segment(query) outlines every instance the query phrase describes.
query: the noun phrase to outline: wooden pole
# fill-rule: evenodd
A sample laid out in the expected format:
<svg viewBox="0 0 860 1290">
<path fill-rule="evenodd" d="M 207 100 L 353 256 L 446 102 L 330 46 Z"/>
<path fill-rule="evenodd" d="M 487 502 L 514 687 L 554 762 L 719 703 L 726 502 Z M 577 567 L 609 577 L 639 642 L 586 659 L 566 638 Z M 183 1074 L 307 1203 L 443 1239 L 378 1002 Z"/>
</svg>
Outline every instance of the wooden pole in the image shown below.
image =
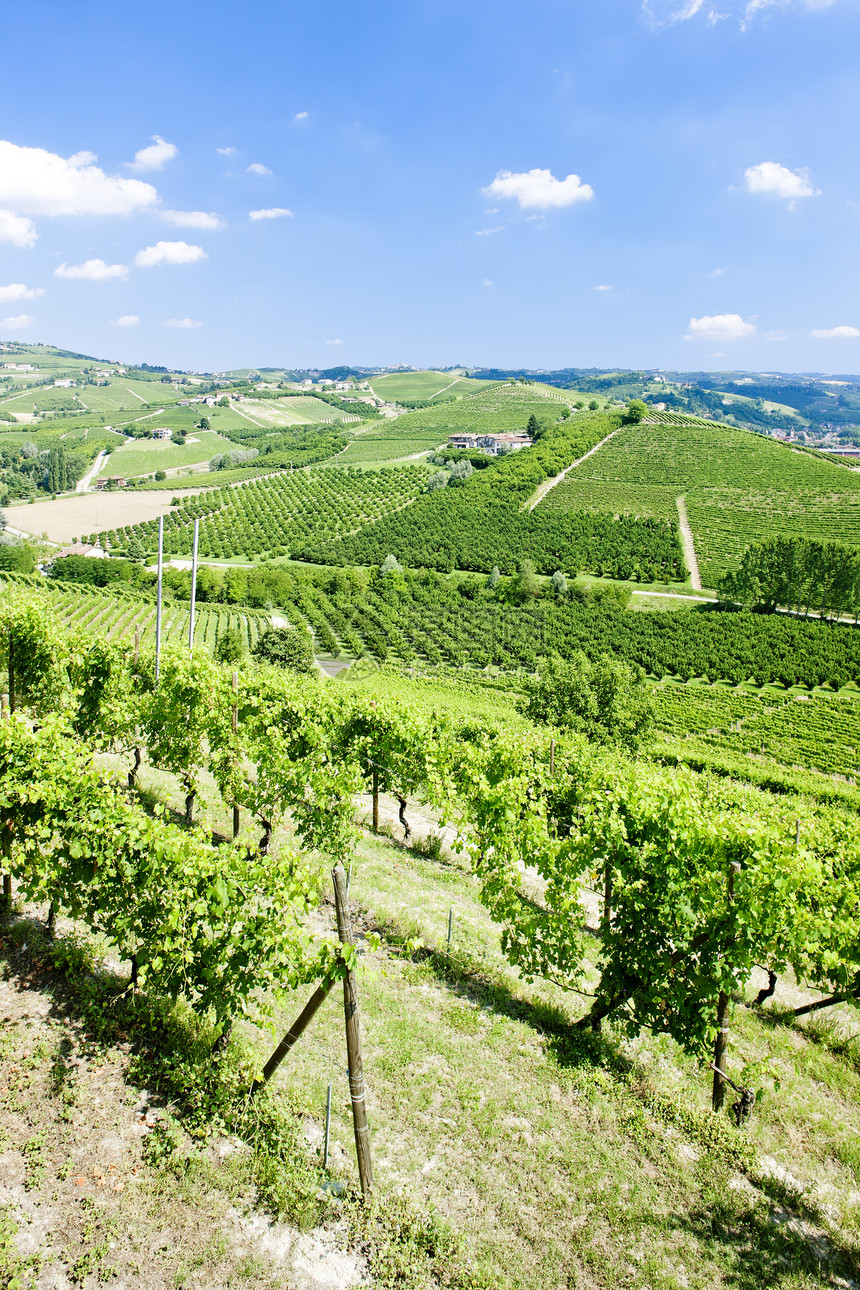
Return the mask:
<svg viewBox="0 0 860 1290">
<path fill-rule="evenodd" d="M 164 525 L 163 516 L 159 516 L 158 541 L 157 586 L 155 657 L 155 681 L 157 686 L 159 680 L 160 666 L 162 611 L 163 569 L 163 533 Z"/>
<path fill-rule="evenodd" d="M 238 735 L 238 684 L 239 680 L 238 671 L 232 672 L 232 689 L 234 697 L 231 713 L 231 726 L 233 735 Z M 233 804 L 233 838 L 238 837 L 240 826 L 240 813 L 238 805 Z"/>
<path fill-rule="evenodd" d="M 3 876 L 2 907 L 3 911 L 7 916 L 11 914 L 12 908 L 11 848 L 12 830 L 8 822 L 2 826 L 2 850 L 4 869 Z"/>
<path fill-rule="evenodd" d="M 195 624 L 196 592 L 196 584 L 198 557 L 199 519 L 195 519 L 193 533 L 193 548 L 191 582 L 190 601 L 189 640 L 189 653 L 193 653 L 193 647 Z"/>
<path fill-rule="evenodd" d="M 136 628 L 134 636 L 134 669 L 136 670 L 139 662 L 140 648 L 140 630 Z"/>
<path fill-rule="evenodd" d="M 253 1083 L 251 1091 L 255 1092 L 269 1080 L 304 1032 L 327 997 L 334 983 L 335 978 L 326 978 L 315 991 L 296 1020 L 271 1055 L 263 1070 L 262 1079 Z"/>
<path fill-rule="evenodd" d="M 350 1091 L 352 1106 L 357 1160 L 362 1193 L 366 1198 L 373 1189 L 373 1178 L 366 1110 L 366 1096 L 361 1053 L 357 983 L 355 971 L 351 967 L 344 977 L 344 1003 Z M 346 893 L 346 877 L 342 864 L 332 870 L 334 886 L 339 940 L 344 945 L 354 945 Z"/>
<path fill-rule="evenodd" d="M 715 1112 L 720 1111 L 724 1105 L 726 1073 L 726 1053 L 728 1042 L 728 1020 L 729 997 L 725 992 L 720 992 L 718 999 L 717 1020 L 717 1033 L 714 1054 L 714 1071 L 712 1095 L 712 1105 Z M 742 868 L 738 862 L 732 862 L 729 869 L 727 900 L 728 907 L 732 903 L 735 878 Z M 726 948 L 732 942 L 726 941 Z"/>
<path fill-rule="evenodd" d="M 14 635 L 10 632 L 8 648 L 8 697 L 10 714 L 15 713 L 15 682 L 14 659 Z"/>
<path fill-rule="evenodd" d="M 379 783 L 378 768 L 374 766 L 372 772 L 372 797 L 373 801 L 372 810 L 372 826 L 375 833 L 379 833 Z"/>
</svg>

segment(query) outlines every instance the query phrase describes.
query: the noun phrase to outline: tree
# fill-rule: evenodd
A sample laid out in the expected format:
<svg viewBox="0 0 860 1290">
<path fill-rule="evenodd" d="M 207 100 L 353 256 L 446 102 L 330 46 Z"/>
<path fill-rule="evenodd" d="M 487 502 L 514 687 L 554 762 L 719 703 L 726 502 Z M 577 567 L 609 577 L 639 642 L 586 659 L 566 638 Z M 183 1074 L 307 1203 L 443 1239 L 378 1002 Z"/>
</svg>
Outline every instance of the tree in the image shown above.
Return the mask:
<svg viewBox="0 0 860 1290">
<path fill-rule="evenodd" d="M 154 475 L 154 479 L 160 482 L 166 480 L 167 476 L 165 470 L 157 470 Z"/>
<path fill-rule="evenodd" d="M 229 627 L 219 635 L 214 651 L 216 661 L 227 664 L 238 663 L 245 657 L 245 644 L 237 628 Z"/>
<path fill-rule="evenodd" d="M 600 404 L 597 399 L 591 399 L 588 404 L 588 409 L 594 411 L 599 410 Z"/>
<path fill-rule="evenodd" d="M 592 663 L 581 649 L 568 662 L 555 653 L 542 662 L 536 676 L 528 682 L 521 710 L 533 721 L 563 729 L 574 730 L 599 743 L 617 743 L 632 750 L 638 746 L 653 721 L 653 705 L 643 669 L 603 655 Z"/>
<path fill-rule="evenodd" d="M 195 428 L 207 431 L 211 429 L 209 417 L 203 415 L 196 424 Z"/>
<path fill-rule="evenodd" d="M 517 574 L 512 588 L 515 599 L 520 603 L 526 603 L 537 598 L 540 592 L 540 585 L 536 573 L 534 563 L 528 559 L 524 559 L 519 562 Z"/>
<path fill-rule="evenodd" d="M 556 570 L 551 577 L 551 584 L 556 595 L 559 597 L 566 595 L 568 588 L 568 581 L 566 576 L 562 570 Z"/>
<path fill-rule="evenodd" d="M 487 585 L 490 590 L 495 590 L 501 578 L 500 569 L 495 565 L 488 576 Z"/>
<path fill-rule="evenodd" d="M 143 561 L 146 556 L 145 549 L 141 540 L 136 535 L 132 535 L 127 544 L 127 557 L 130 561 L 139 562 Z"/>
<path fill-rule="evenodd" d="M 634 399 L 629 402 L 625 418 L 628 423 L 637 424 L 642 421 L 649 411 L 648 406 L 642 399 Z"/>
<path fill-rule="evenodd" d="M 399 563 L 393 554 L 388 554 L 380 567 L 380 572 L 382 575 L 397 574 L 402 574 L 404 568 Z"/>
<path fill-rule="evenodd" d="M 304 631 L 298 631 L 291 627 L 269 627 L 261 634 L 252 651 L 253 656 L 263 661 L 301 673 L 311 673 L 314 669 L 313 649 L 310 635 Z"/>
</svg>

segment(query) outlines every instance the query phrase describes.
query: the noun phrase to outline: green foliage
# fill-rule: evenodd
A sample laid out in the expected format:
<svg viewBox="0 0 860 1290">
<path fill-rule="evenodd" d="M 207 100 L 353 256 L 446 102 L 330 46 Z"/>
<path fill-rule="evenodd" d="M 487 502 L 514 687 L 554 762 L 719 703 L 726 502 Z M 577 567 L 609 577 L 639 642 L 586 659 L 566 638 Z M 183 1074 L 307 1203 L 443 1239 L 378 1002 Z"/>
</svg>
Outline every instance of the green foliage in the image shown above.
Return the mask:
<svg viewBox="0 0 860 1290">
<path fill-rule="evenodd" d="M 214 651 L 214 656 L 217 662 L 226 664 L 239 663 L 244 657 L 246 652 L 243 638 L 236 628 L 228 627 L 218 638 Z"/>
<path fill-rule="evenodd" d="M 629 423 L 638 425 L 648 413 L 648 406 L 642 399 L 632 399 L 628 405 L 625 420 Z"/>
<path fill-rule="evenodd" d="M 32 573 L 36 566 L 35 554 L 31 546 L 24 542 L 7 543 L 0 544 L 0 569 L 7 571 L 26 573 Z"/>
<path fill-rule="evenodd" d="M 569 662 L 554 654 L 541 663 L 536 677 L 527 681 L 521 709 L 531 720 L 562 729 L 577 731 L 598 742 L 613 742 L 632 750 L 638 747 L 653 722 L 653 706 L 643 671 L 605 655 L 592 662 L 579 650 Z"/>
<path fill-rule="evenodd" d="M 778 607 L 789 608 L 799 613 L 812 611 L 830 619 L 848 614 L 860 616 L 860 552 L 834 543 L 791 538 L 775 538 L 747 548 L 739 568 L 725 577 L 720 584 L 720 593 L 725 599 L 738 602 L 749 608 L 772 612 Z"/>
<path fill-rule="evenodd" d="M 313 671 L 314 664 L 311 638 L 307 633 L 286 627 L 270 627 L 261 635 L 253 649 L 253 655 L 263 661 L 300 673 L 308 673 Z"/>
</svg>

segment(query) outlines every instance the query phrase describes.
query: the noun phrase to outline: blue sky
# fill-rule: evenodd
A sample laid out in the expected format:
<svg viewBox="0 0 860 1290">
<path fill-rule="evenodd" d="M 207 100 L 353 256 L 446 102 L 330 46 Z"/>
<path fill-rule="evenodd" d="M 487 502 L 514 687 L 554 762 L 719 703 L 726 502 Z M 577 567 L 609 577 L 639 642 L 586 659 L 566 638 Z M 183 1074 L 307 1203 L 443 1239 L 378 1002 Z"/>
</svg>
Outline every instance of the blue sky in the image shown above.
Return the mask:
<svg viewBox="0 0 860 1290">
<path fill-rule="evenodd" d="M 301 366 L 360 364 L 742 368 L 860 372 L 860 76 L 860 0 L 470 0 L 380 0 L 364 7 L 342 1 L 149 4 L 132 6 L 31 0 L 4 12 L 0 131 L 0 339 L 43 340 L 101 356 L 210 369 L 253 364 Z"/>
</svg>

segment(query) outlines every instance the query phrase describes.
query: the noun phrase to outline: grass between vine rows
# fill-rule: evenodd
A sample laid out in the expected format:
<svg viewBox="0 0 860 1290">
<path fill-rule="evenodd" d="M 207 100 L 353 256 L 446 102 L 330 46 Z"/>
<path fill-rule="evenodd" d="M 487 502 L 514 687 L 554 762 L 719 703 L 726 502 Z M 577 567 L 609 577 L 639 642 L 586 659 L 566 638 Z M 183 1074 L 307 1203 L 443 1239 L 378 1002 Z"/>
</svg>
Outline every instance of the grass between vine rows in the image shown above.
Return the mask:
<svg viewBox="0 0 860 1290">
<path fill-rule="evenodd" d="M 416 837 L 429 835 L 422 852 L 365 833 L 357 849 L 350 891 L 359 932 L 381 931 L 382 947 L 360 955 L 362 1019 L 374 1163 L 381 1204 L 367 1215 L 356 1199 L 340 999 L 335 991 L 251 1117 L 245 1109 L 248 1081 L 273 1046 L 273 1034 L 243 1023 L 221 1059 L 210 1061 L 207 1029 L 182 1012 L 145 1001 L 116 1003 L 126 979 L 102 973 L 69 936 L 50 952 L 23 922 L 4 936 L 7 982 L 30 997 L 53 998 L 44 1035 L 19 1024 L 4 1032 L 3 1161 L 24 1190 L 67 1215 L 61 1265 L 106 1285 L 116 1269 L 135 1285 L 278 1285 L 279 1268 L 247 1235 L 261 1213 L 310 1229 L 329 1224 L 327 1239 L 365 1255 L 371 1285 L 395 1287 L 580 1287 L 803 1289 L 850 1284 L 860 1273 L 860 1053 L 857 1011 L 843 1006 L 836 1021 L 802 1028 L 785 1019 L 799 992 L 781 983 L 775 1009 L 761 1011 L 735 1006 L 729 1068 L 768 1058 L 780 1076 L 744 1133 L 709 1110 L 709 1072 L 662 1037 L 627 1041 L 619 1030 L 584 1036 L 569 1029 L 589 1002 L 544 984 L 527 985 L 508 967 L 471 875 L 433 840 L 433 821 L 409 804 Z M 162 1126 L 140 1141 L 135 1181 L 114 1193 L 107 1159 L 80 1150 L 103 1125 L 95 1099 L 115 1084 L 113 1107 L 159 1106 Z M 333 1083 L 332 1178 L 346 1184 L 346 1198 L 320 1192 L 319 1146 L 327 1083 Z M 147 770 L 146 790 L 178 808 L 181 794 L 169 778 Z M 274 1033 L 285 1031 L 305 1001 L 306 990 L 277 1012 Z M 213 796 L 202 817 L 205 827 L 223 826 L 223 807 Z M 157 1252 L 155 1280 L 140 1270 L 153 1247 Z M 10 1266 L 18 1238 L 7 1236 L 0 1255 Z M 12 1216 L 26 1238 L 25 1207 L 16 1202 Z M 321 907 L 320 929 L 333 926 L 333 910 Z M 174 1206 L 182 1221 L 177 1229 L 163 1218 Z M 448 911 L 453 911 L 453 943 L 447 948 Z M 97 1076 L 87 1082 L 74 1057 Z"/>
</svg>

